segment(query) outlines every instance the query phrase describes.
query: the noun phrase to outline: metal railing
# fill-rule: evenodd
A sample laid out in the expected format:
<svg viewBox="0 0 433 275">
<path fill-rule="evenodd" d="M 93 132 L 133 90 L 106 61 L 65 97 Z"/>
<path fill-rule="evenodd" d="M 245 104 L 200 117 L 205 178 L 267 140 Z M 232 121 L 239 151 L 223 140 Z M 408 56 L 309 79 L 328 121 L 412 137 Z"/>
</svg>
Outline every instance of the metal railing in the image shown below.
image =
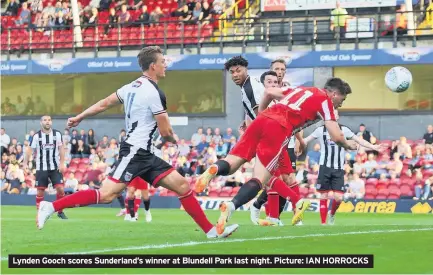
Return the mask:
<svg viewBox="0 0 433 275">
<path fill-rule="evenodd" d="M 241 21 L 226 25 L 226 32 L 214 32 L 225 18 L 211 21 L 208 25 L 198 24 L 191 25 L 176 21 L 165 21 L 152 26 L 146 24 L 134 23 L 126 25 L 119 24 L 114 26 L 104 25 L 88 26 L 82 25 L 83 42 L 74 41 L 73 26 L 68 29 L 62 28 L 49 27 L 42 34 L 34 28 L 8 28 L 6 32 L 2 34 L 2 52 L 7 54 L 9 59 L 10 54 L 28 52 L 31 59 L 31 53 L 44 51 L 53 54 L 58 51 L 72 51 L 73 55 L 80 50 L 93 50 L 96 57 L 99 51 L 105 48 L 117 51 L 120 56 L 120 50 L 137 48 L 149 45 L 159 45 L 165 50 L 173 48 L 180 49 L 181 54 L 187 49 L 196 48 L 199 55 L 201 49 L 207 47 L 218 48 L 220 53 L 224 53 L 224 48 L 232 46 L 241 47 L 244 53 L 247 46 L 263 46 L 267 52 L 271 46 L 285 46 L 290 51 L 294 45 L 306 45 L 315 51 L 317 44 L 334 44 L 338 50 L 343 43 L 354 43 L 356 50 L 361 43 L 370 43 L 377 49 L 380 42 L 392 42 L 393 47 L 397 47 L 400 41 L 405 43 L 409 42 L 414 48 L 419 40 L 433 38 L 433 26 L 425 20 L 420 20 L 424 14 L 419 11 L 414 11 L 414 29 L 401 29 L 397 28 L 396 12 L 351 14 L 358 19 L 369 19 L 371 23 L 369 27 L 357 20 L 348 25 L 342 35 L 331 30 L 329 16 L 297 16 L 274 18 L 245 18 Z"/>
</svg>

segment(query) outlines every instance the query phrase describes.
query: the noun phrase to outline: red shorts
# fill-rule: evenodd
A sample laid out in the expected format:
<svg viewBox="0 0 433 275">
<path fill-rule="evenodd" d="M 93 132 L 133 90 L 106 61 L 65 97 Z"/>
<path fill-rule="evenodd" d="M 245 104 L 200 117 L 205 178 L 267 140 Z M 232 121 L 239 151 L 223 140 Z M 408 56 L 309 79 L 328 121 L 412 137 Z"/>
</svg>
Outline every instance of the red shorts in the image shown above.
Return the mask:
<svg viewBox="0 0 433 275">
<path fill-rule="evenodd" d="M 285 161 L 285 157 L 280 157 L 286 153 L 288 158 L 287 150 L 286 150 L 292 130 L 284 128 L 280 123 L 273 119 L 259 115 L 246 130 L 239 141 L 230 152 L 229 154 L 234 155 L 249 161 L 255 157 L 257 157 L 270 173 L 273 174 L 277 171 L 280 165 L 283 161 L 289 165 L 290 164 L 290 160 Z"/>
<path fill-rule="evenodd" d="M 294 173 L 294 171 L 292 167 L 291 162 L 287 148 L 285 148 L 281 154 L 279 158 L 278 169 L 275 173 L 274 175 L 277 176 L 284 174 L 291 175 L 289 174 Z"/>
<path fill-rule="evenodd" d="M 129 183 L 128 187 L 133 187 L 137 190 L 148 190 L 148 186 L 149 184 L 144 180 L 140 177 L 136 177 Z"/>
</svg>

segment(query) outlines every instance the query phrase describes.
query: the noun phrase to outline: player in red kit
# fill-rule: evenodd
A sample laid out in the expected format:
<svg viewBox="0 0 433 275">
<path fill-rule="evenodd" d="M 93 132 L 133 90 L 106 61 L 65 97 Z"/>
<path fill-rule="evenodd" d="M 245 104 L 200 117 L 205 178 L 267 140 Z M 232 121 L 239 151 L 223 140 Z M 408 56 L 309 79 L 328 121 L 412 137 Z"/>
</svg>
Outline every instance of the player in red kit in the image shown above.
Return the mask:
<svg viewBox="0 0 433 275">
<path fill-rule="evenodd" d="M 131 182 L 127 188 L 127 194 L 125 202 L 126 206 L 126 211 L 125 220 L 135 222 L 138 218 L 138 211 L 142 198 L 143 200 L 144 207 L 145 212 L 146 222 L 151 222 L 152 218 L 150 211 L 150 202 L 148 186 L 149 186 L 148 182 L 139 177 L 135 177 Z"/>
<path fill-rule="evenodd" d="M 281 153 L 287 146 L 289 137 L 298 132 L 303 128 L 321 120 L 325 120 L 325 125 L 333 141 L 346 149 L 357 149 L 352 145 L 347 143 L 335 117 L 334 108 L 340 107 L 351 90 L 350 85 L 338 78 L 333 78 L 327 81 L 324 89 L 313 87 L 304 87 L 283 89 L 279 88 L 267 88 L 259 106 L 259 112 L 263 110 L 247 129 L 245 133 L 226 158 L 218 161 L 206 170 L 200 178 L 202 182 L 208 182 L 217 175 L 227 175 L 236 171 L 242 165 L 256 156 L 256 162 L 253 174 L 253 178 L 243 185 L 235 197 L 229 202 L 221 202 L 220 207 L 221 214 L 217 224 L 217 232 L 223 231 L 231 215 L 237 208 L 253 199 L 264 185 L 286 198 L 290 198 L 294 193 L 284 182 L 275 180 L 269 181 L 273 173 L 277 170 Z M 307 200 L 301 199 L 296 204 L 296 212 L 292 220 L 292 226 L 296 223 L 311 203 Z M 266 109 L 272 100 L 280 100 L 273 106 Z M 304 142 L 301 147 L 306 147 Z"/>
</svg>

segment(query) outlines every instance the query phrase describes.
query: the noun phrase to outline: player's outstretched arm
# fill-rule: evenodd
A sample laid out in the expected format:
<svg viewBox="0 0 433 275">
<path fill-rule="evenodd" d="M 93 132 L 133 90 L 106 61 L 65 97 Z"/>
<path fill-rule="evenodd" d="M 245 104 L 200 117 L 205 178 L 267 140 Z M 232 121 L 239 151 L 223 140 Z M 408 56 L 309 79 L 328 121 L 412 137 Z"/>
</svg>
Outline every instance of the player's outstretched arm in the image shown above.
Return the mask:
<svg viewBox="0 0 433 275">
<path fill-rule="evenodd" d="M 263 96 L 260 102 L 258 111 L 261 112 L 267 108 L 272 101 L 273 100 L 280 100 L 284 97 L 283 90 L 280 88 L 266 88 Z"/>
<path fill-rule="evenodd" d="M 166 112 L 160 114 L 154 115 L 155 119 L 157 123 L 159 132 L 165 143 L 166 142 L 170 142 L 176 144 L 176 140 L 174 137 L 174 132 L 171 125 L 168 115 Z"/>
<path fill-rule="evenodd" d="M 95 104 L 91 106 L 81 113 L 75 117 L 71 118 L 68 119 L 67 125 L 69 128 L 73 127 L 78 126 L 81 121 L 86 118 L 92 116 L 96 115 L 116 105 L 121 103 L 118 96 L 117 97 L 117 93 L 112 93 L 111 95 L 101 100 Z"/>
<path fill-rule="evenodd" d="M 353 135 L 353 136 L 351 139 L 360 145 L 369 149 L 381 152 L 387 150 L 387 146 L 385 145 L 374 145 L 367 141 L 355 135 Z"/>
<path fill-rule="evenodd" d="M 356 145 L 347 143 L 347 141 L 344 135 L 337 122 L 333 120 L 326 120 L 325 122 L 325 126 L 331 138 L 337 145 L 342 147 L 348 150 L 357 150 Z"/>
</svg>

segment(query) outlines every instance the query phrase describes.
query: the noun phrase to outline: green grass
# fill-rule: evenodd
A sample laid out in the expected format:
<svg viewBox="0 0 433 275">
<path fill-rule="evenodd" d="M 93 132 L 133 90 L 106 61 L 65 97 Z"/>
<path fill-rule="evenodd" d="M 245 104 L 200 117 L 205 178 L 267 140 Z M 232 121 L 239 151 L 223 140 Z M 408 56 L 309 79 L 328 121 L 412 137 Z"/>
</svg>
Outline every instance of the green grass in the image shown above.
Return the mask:
<svg viewBox="0 0 433 275">
<path fill-rule="evenodd" d="M 306 213 L 305 226 L 299 227 L 286 226 L 282 227 L 259 227 L 251 224 L 248 212 L 236 212 L 231 221 L 241 224 L 239 230 L 226 241 L 207 240 L 184 211 L 169 209 L 152 209 L 153 223 L 146 224 L 143 217 L 136 223 L 124 222 L 122 218 L 115 217 L 117 209 L 101 208 L 89 208 L 69 209 L 65 211 L 70 219 L 65 221 L 53 216 L 41 232 L 36 229 L 34 207 L 2 206 L 1 235 L 2 257 L 12 254 L 53 254 L 87 252 L 103 250 L 102 254 L 375 254 L 375 267 L 371 269 L 231 269 L 224 268 L 218 269 L 139 269 L 135 268 L 125 269 L 9 269 L 7 261 L 2 259 L 1 268 L 2 274 L 102 274 L 199 273 L 204 274 L 241 273 L 277 273 L 281 274 L 294 273 L 305 273 L 374 274 L 385 273 L 402 274 L 406 273 L 433 274 L 433 215 L 393 214 L 372 214 L 338 213 L 335 226 L 321 226 L 318 213 Z M 218 211 L 208 211 L 207 213 L 212 220 L 217 220 Z M 173 244 L 182 244 L 193 241 L 199 244 L 184 246 L 173 246 Z M 286 224 L 291 215 L 284 214 Z M 164 247 L 151 247 L 151 245 L 167 245 Z M 415 231 L 418 229 L 432 229 L 425 231 Z M 115 249 L 124 249 L 121 251 L 112 251 Z M 263 237 L 271 237 L 267 241 Z"/>
</svg>

